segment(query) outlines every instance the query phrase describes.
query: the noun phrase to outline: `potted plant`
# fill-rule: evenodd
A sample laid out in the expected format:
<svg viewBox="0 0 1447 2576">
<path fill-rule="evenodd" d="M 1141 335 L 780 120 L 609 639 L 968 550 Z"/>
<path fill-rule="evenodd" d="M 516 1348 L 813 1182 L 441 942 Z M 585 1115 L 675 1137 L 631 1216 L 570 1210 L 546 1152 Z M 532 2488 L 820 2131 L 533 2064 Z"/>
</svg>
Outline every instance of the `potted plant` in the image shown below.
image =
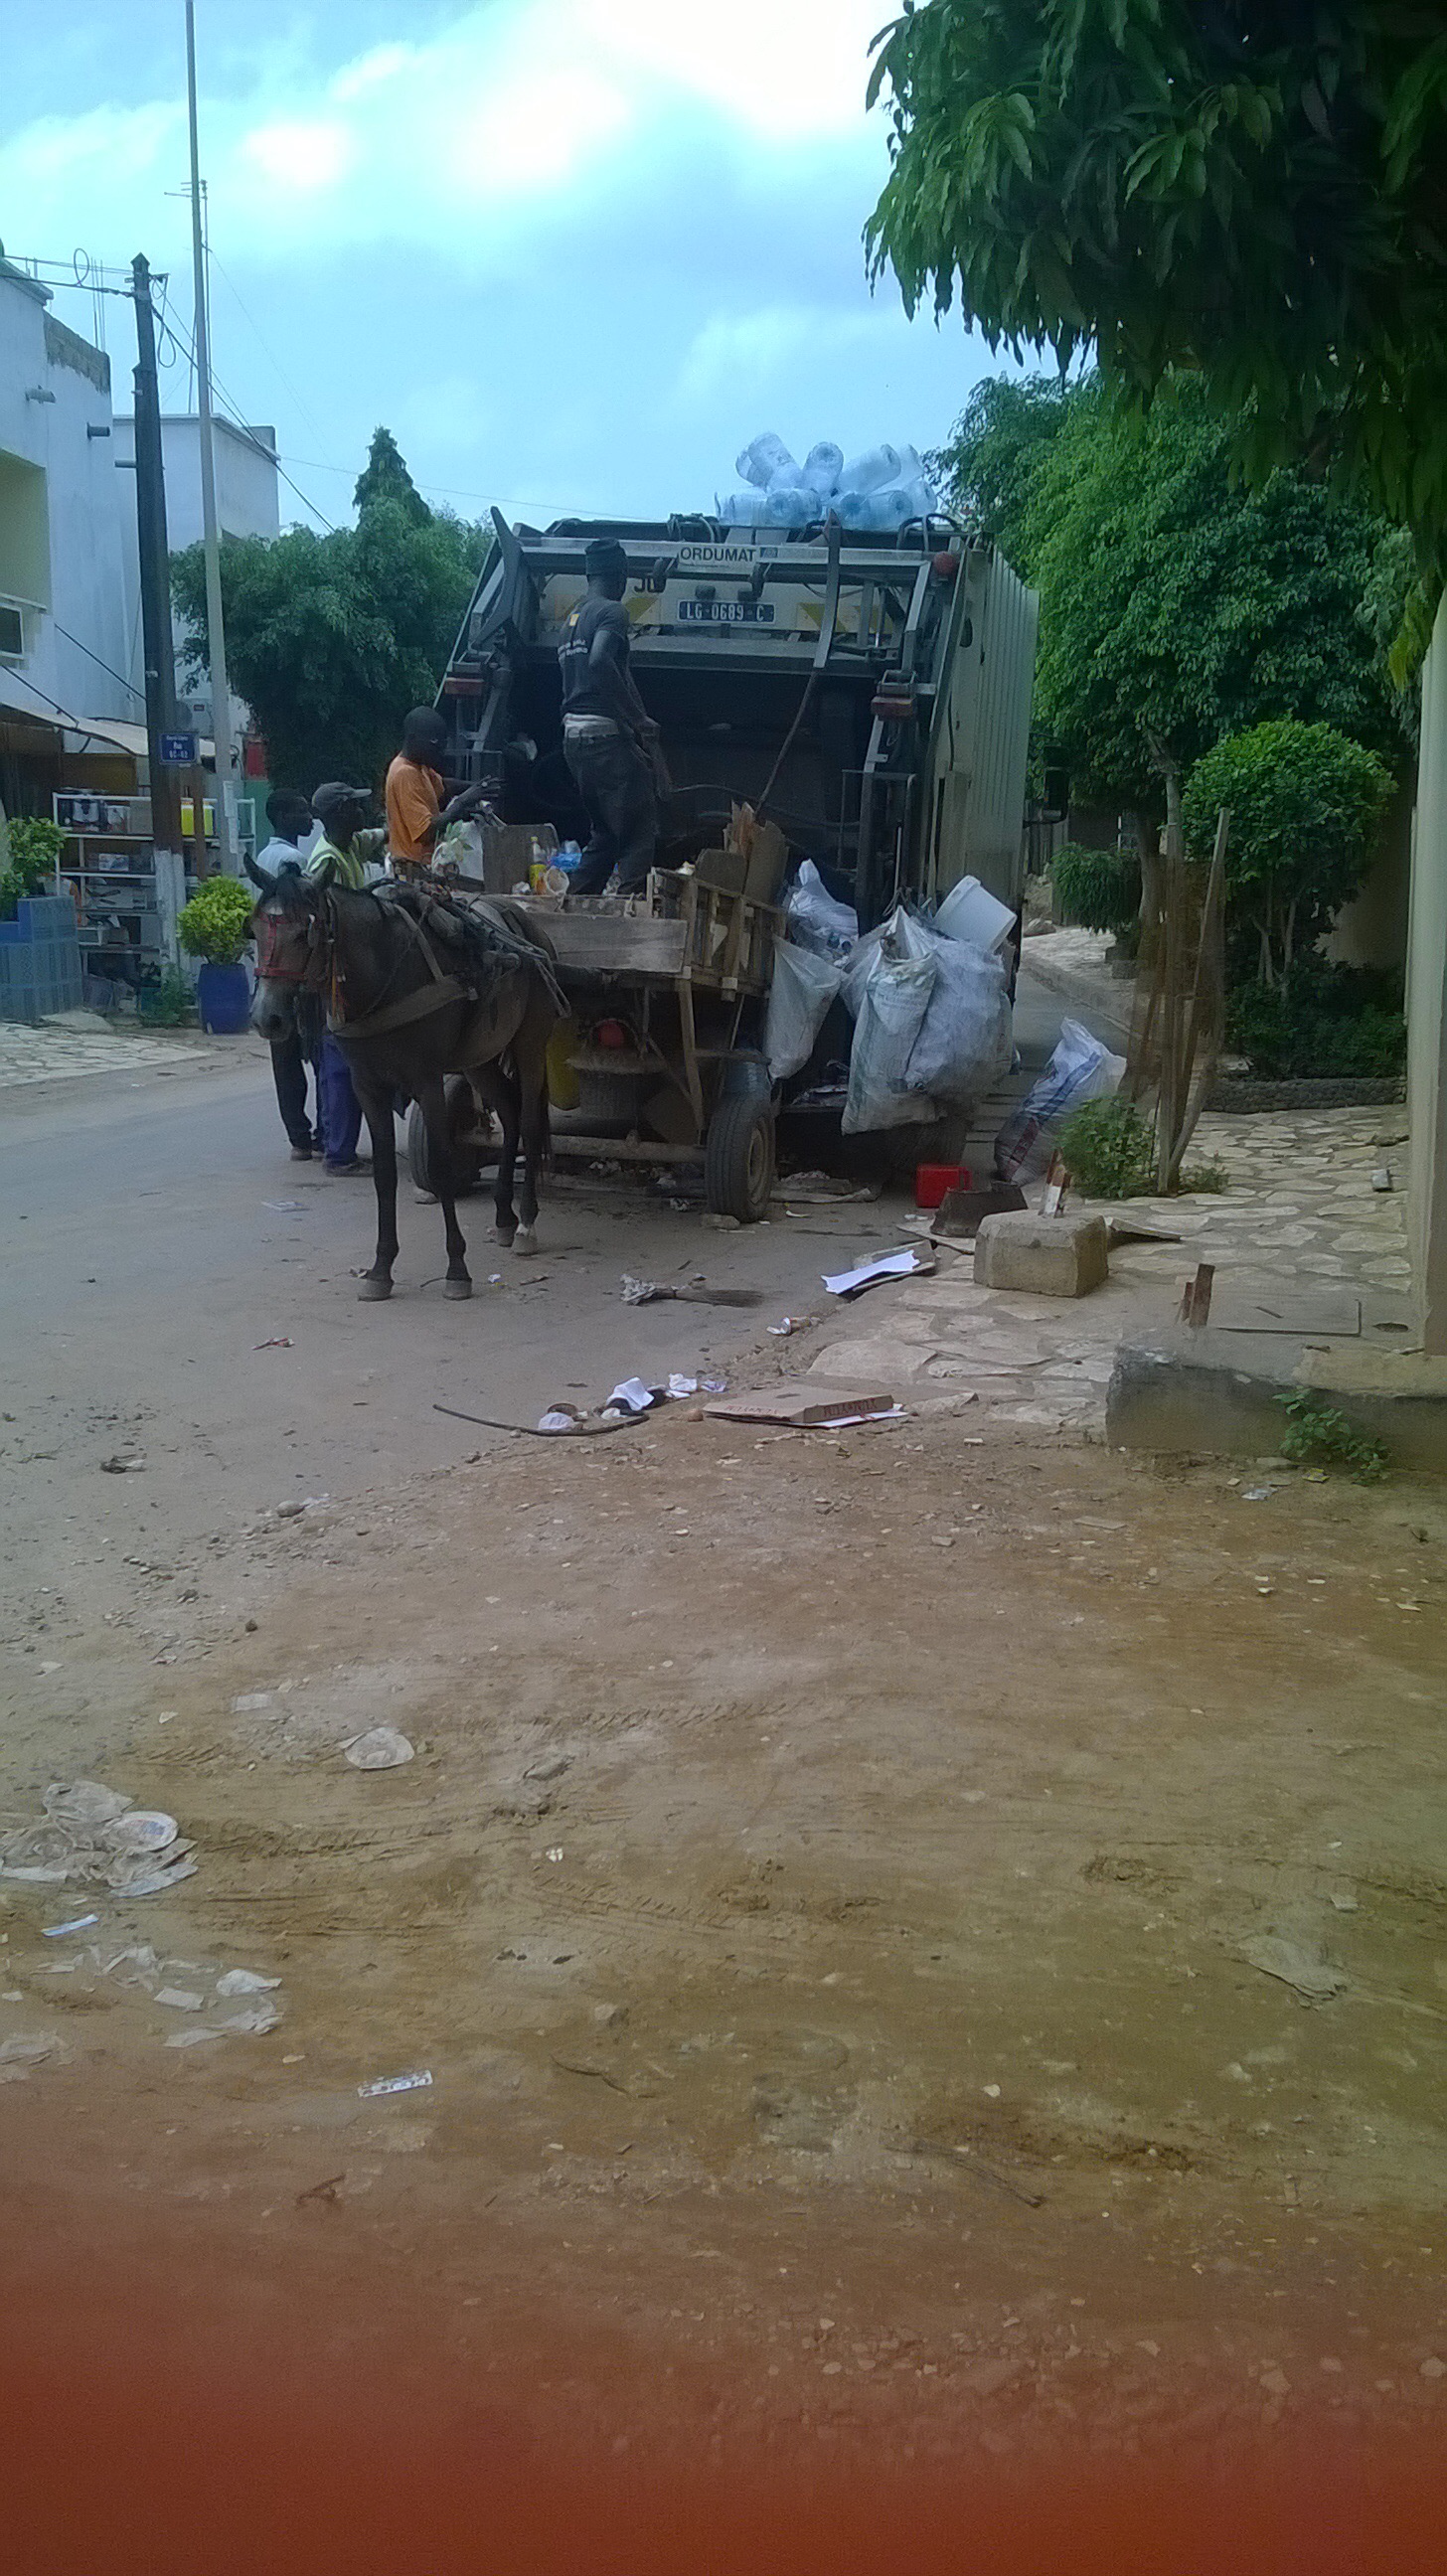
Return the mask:
<svg viewBox="0 0 1447 2576">
<path fill-rule="evenodd" d="M 217 875 L 206 880 L 178 915 L 178 934 L 184 951 L 202 961 L 197 987 L 197 1005 L 202 1027 L 214 1033 L 233 1034 L 245 1030 L 250 1010 L 250 984 L 241 957 L 249 937 L 253 898 L 249 890 L 235 878 Z"/>
</svg>

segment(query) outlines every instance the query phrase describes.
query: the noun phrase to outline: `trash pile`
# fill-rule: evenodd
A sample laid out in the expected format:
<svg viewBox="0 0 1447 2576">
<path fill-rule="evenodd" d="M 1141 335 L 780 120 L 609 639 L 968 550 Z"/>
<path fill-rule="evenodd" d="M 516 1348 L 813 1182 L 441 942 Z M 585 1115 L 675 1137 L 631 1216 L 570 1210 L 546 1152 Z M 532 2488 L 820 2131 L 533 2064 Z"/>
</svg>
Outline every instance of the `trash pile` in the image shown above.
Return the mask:
<svg viewBox="0 0 1447 2576">
<path fill-rule="evenodd" d="M 137 1810 L 132 1799 L 98 1782 L 83 1780 L 50 1784 L 43 1793 L 44 1819 L 10 1834 L 0 1845 L 0 1878 L 38 1884 L 105 1884 L 121 1899 L 161 1894 L 197 1872 L 192 1843 L 181 1835 L 176 1819 L 160 1811 Z"/>
<path fill-rule="evenodd" d="M 716 1375 L 701 1376 L 672 1371 L 665 1381 L 652 1385 L 635 1375 L 617 1383 L 603 1406 L 588 1412 L 564 1401 L 550 1406 L 536 1426 L 540 1433 L 561 1436 L 614 1429 L 668 1404 L 702 1395 L 720 1395 L 726 1392 L 727 1379 Z M 656 1293 L 653 1283 L 625 1280 L 625 1302 L 649 1302 L 648 1297 L 629 1296 L 627 1291 L 641 1289 Z"/>
<path fill-rule="evenodd" d="M 718 517 L 726 524 L 800 530 L 835 516 L 844 528 L 893 534 L 911 520 L 926 519 L 938 512 L 938 500 L 915 448 L 883 443 L 846 461 L 841 447 L 827 440 L 815 444 L 801 467 L 775 432 L 765 432 L 753 439 L 737 458 L 735 469 L 744 487 L 716 503 Z"/>
<path fill-rule="evenodd" d="M 805 860 L 785 901 L 784 937 L 776 943 L 765 1033 L 765 1051 L 772 1080 L 783 1081 L 807 1064 L 833 1000 L 841 995 L 854 1023 L 842 1129 L 846 1135 L 933 1122 L 950 1109 L 970 1107 L 993 1088 L 1009 1066 L 1014 1046 L 1006 972 L 998 953 L 1013 924 L 1013 915 L 972 878 L 961 879 L 931 922 L 899 906 L 884 924 L 861 939 L 855 910 L 830 895 L 812 861 Z"/>
</svg>

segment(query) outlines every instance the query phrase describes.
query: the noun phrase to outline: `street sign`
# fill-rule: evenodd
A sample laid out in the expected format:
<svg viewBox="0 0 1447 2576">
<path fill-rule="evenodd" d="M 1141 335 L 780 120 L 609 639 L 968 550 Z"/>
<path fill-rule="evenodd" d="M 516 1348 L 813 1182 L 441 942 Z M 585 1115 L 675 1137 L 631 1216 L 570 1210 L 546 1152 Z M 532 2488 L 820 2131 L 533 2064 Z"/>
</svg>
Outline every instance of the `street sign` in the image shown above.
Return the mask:
<svg viewBox="0 0 1447 2576">
<path fill-rule="evenodd" d="M 163 763 L 169 766 L 182 767 L 195 765 L 198 756 L 197 737 L 191 732 L 162 733 L 160 740 L 160 750 Z"/>
</svg>

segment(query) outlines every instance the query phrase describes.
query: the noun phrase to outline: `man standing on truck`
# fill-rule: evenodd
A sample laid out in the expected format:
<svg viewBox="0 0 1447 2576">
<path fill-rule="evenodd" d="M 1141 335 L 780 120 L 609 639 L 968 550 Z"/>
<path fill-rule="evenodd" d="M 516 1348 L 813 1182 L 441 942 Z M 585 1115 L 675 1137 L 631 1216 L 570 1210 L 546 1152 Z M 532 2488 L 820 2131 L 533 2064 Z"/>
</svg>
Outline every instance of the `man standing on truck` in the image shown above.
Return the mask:
<svg viewBox="0 0 1447 2576">
<path fill-rule="evenodd" d="M 389 765 L 385 785 L 388 845 L 396 874 L 405 881 L 429 868 L 437 840 L 453 821 L 471 814 L 484 799 L 486 790 L 480 786 L 463 790 L 446 802 L 446 782 L 437 765 L 446 747 L 447 730 L 443 719 L 433 707 L 416 707 L 405 718 L 402 749 Z"/>
<path fill-rule="evenodd" d="M 572 881 L 572 892 L 581 898 L 601 894 L 616 869 L 620 895 L 642 892 L 658 840 L 655 768 L 659 727 L 648 715 L 629 670 L 630 621 L 622 604 L 628 580 L 626 553 L 615 539 L 597 539 L 586 547 L 587 594 L 568 620 L 559 650 L 563 697 L 564 755 L 590 819 L 591 836 Z"/>
</svg>

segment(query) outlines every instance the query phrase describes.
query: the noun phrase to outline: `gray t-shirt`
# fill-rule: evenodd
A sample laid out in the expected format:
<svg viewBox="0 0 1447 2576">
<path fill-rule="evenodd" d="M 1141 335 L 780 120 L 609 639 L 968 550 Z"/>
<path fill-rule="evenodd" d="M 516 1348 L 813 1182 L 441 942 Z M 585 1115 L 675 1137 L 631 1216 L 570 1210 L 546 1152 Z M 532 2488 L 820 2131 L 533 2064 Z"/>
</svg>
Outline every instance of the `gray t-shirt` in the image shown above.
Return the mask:
<svg viewBox="0 0 1447 2576">
<path fill-rule="evenodd" d="M 622 603 L 611 599 L 588 596 L 569 619 L 559 653 L 565 716 L 618 719 L 624 714 L 619 697 L 598 682 L 590 666 L 591 649 L 600 633 L 606 637 L 608 654 L 622 676 L 628 669 L 631 623 Z"/>
</svg>

